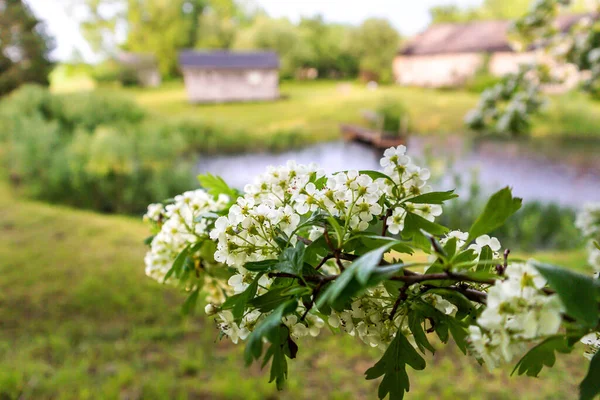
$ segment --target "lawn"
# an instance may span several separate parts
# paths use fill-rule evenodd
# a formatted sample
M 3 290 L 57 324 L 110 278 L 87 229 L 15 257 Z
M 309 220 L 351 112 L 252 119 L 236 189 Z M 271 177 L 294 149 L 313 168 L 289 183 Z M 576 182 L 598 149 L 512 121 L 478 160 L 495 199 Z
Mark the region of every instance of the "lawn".
M 297 129 L 305 133 L 308 141 L 332 140 L 339 137 L 339 123 L 362 123 L 361 110 L 374 110 L 383 97 L 401 100 L 409 110 L 412 127 L 411 131 L 418 134 L 435 134 L 464 133 L 463 117 L 478 101 L 478 94 L 469 92 L 392 86 L 381 86 L 374 91 L 361 84 L 348 82 L 317 81 L 313 82 L 285 82 L 281 84 L 282 99 L 274 102 L 201 105 L 192 105 L 187 102 L 185 90 L 181 82 L 170 82 L 157 89 L 121 89 L 116 92 L 130 94 L 142 105 L 162 116 L 171 117 L 183 117 L 202 120 L 232 129 L 248 130 L 257 135 L 265 135 L 284 130 Z M 586 95 L 579 93 L 569 93 L 551 97 L 543 115 L 534 118 L 532 135 L 537 137 L 554 136 L 587 136 L 600 134 L 600 102 L 593 102 Z
M 291 365 L 289 388 L 282 394 L 278 394 L 257 367 L 243 368 L 242 347 L 218 340 L 214 323 L 203 315 L 185 320 L 178 313 L 184 296 L 144 277 L 142 260 L 145 249 L 141 243 L 147 232 L 140 221 L 128 217 L 108 216 L 13 198 L 5 186 L 0 185 L 0 388 L 0 399 L 118 399 L 217 398 L 228 399 L 279 398 L 294 399 L 307 398 L 370 399 L 375 397 L 377 382 L 365 382 L 361 375 L 378 357 L 377 353 L 347 336 L 322 335 L 318 340 L 306 340 L 300 343 L 299 359 Z M 547 399 L 573 398 L 587 366 L 579 351 L 558 360 L 558 368 L 543 372 L 541 379 L 509 378 L 508 368 L 491 374 L 481 369 L 473 359 L 463 357 L 454 350 L 441 350 L 428 359 L 429 369 L 411 374 L 412 386 L 408 399 L 454 398 L 475 399 L 483 398 L 504 399 L 526 398 Z M 575 267 L 582 267 L 584 256 L 581 251 L 559 254 L 541 254 L 543 259 L 573 262 Z

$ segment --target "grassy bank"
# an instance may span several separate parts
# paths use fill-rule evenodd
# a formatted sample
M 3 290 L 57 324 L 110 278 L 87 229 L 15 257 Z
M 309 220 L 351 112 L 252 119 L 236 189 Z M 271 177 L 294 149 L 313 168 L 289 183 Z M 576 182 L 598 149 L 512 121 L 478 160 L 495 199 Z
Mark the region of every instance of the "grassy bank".
M 339 137 L 339 123 L 350 123 L 361 122 L 361 110 L 373 110 L 384 97 L 404 101 L 409 111 L 414 132 L 420 134 L 434 134 L 465 133 L 463 119 L 467 111 L 476 104 L 479 95 L 470 92 L 387 86 L 380 87 L 376 90 L 368 90 L 364 84 L 326 82 L 285 82 L 280 86 L 284 99 L 274 102 L 207 105 L 189 105 L 182 82 L 172 82 L 156 89 L 125 89 L 121 90 L 134 96 L 138 103 L 161 115 L 173 117 L 187 117 L 230 128 L 248 130 L 258 136 L 268 135 L 278 131 L 296 129 L 305 133 L 307 141 L 333 140 Z M 585 95 L 577 92 L 552 97 L 543 115 L 534 119 L 532 135 L 537 136 L 600 136 L 600 102 L 593 102 Z
M 217 332 L 212 321 L 202 316 L 184 321 L 177 312 L 184 296 L 144 277 L 142 260 L 145 249 L 141 243 L 147 232 L 139 221 L 127 217 L 109 216 L 14 199 L 4 186 L 0 186 L 0 377 L 0 399 L 80 399 L 251 398 L 374 398 L 377 382 L 365 382 L 361 375 L 379 357 L 376 352 L 345 336 L 324 335 L 317 340 L 306 340 L 300 348 L 299 357 L 291 366 L 288 392 L 278 394 L 257 367 L 243 368 L 242 348 L 217 339 Z M 463 357 L 452 350 L 442 350 L 428 358 L 431 367 L 422 373 L 412 375 L 410 399 L 451 398 L 476 399 L 480 398 L 511 399 L 518 398 L 555 399 L 572 398 L 578 382 L 585 373 L 586 363 L 579 353 L 560 358 L 557 368 L 544 372 L 539 380 L 517 377 L 509 378 L 506 370 L 490 374 L 481 369 L 474 360 Z M 583 252 L 541 254 L 543 259 L 583 265 Z

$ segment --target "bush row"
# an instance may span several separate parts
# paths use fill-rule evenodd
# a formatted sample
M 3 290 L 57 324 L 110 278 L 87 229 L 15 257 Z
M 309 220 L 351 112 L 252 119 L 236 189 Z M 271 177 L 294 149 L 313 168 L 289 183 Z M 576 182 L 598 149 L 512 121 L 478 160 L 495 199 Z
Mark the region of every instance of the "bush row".
M 193 120 L 165 120 L 154 117 L 128 98 L 102 91 L 60 95 L 54 95 L 44 88 L 36 86 L 24 86 L 0 103 L 0 140 L 3 144 L 2 160 L 11 180 L 24 193 L 34 198 L 107 212 L 130 213 L 141 213 L 148 203 L 170 197 L 193 186 L 193 164 L 200 153 L 207 154 L 266 150 L 277 151 L 299 146 L 305 141 L 302 132 L 292 130 L 277 132 L 258 137 L 244 131 L 234 131 Z

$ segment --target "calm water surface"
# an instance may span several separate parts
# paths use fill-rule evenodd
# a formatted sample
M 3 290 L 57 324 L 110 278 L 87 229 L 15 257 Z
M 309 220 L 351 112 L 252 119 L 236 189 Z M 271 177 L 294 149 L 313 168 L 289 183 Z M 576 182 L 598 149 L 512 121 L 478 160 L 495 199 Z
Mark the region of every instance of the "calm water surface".
M 425 138 L 413 137 L 408 143 L 409 154 L 428 166 L 438 175 L 447 175 L 446 179 L 440 179 L 437 189 L 451 188 L 453 184 L 449 176 L 456 172 L 465 183 L 469 182 L 475 170 L 484 189 L 491 192 L 505 186 L 511 186 L 515 194 L 527 201 L 538 200 L 576 207 L 581 207 L 585 202 L 600 201 L 600 148 L 579 150 L 568 152 L 551 152 L 512 143 L 487 142 L 478 145 L 466 144 L 461 138 Z M 316 145 L 302 149 L 275 154 L 263 153 L 232 155 L 202 156 L 197 165 L 198 172 L 220 175 L 232 186 L 241 188 L 270 165 L 283 165 L 289 158 L 301 163 L 317 162 L 328 172 L 352 169 L 378 169 L 381 152 L 362 144 L 338 141 Z

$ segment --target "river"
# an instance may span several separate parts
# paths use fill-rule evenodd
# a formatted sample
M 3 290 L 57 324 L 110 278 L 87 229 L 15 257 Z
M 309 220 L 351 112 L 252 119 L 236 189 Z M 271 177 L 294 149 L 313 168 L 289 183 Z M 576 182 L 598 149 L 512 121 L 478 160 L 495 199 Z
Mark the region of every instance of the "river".
M 591 149 L 587 146 L 582 146 L 578 149 L 566 151 L 564 144 L 550 147 L 551 151 L 536 144 L 525 145 L 508 142 L 486 142 L 475 144 L 458 137 L 434 138 L 417 137 L 410 138 L 407 144 L 409 154 L 422 163 L 430 165 L 435 175 L 448 175 L 438 180 L 436 189 L 449 189 L 453 181 L 449 175 L 458 174 L 465 185 L 471 180 L 475 171 L 484 190 L 491 192 L 505 186 L 511 186 L 515 195 L 523 197 L 525 202 L 536 200 L 579 208 L 586 202 L 600 202 L 600 148 Z M 314 145 L 302 149 L 278 153 L 259 153 L 232 155 L 202 155 L 197 165 L 197 173 L 209 173 L 221 176 L 233 187 L 241 188 L 255 176 L 263 172 L 267 166 L 284 164 L 289 158 L 301 163 L 317 162 L 327 172 L 351 169 L 378 169 L 381 152 L 359 143 L 337 141 Z

